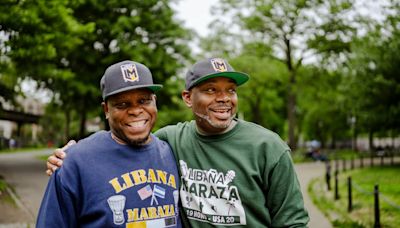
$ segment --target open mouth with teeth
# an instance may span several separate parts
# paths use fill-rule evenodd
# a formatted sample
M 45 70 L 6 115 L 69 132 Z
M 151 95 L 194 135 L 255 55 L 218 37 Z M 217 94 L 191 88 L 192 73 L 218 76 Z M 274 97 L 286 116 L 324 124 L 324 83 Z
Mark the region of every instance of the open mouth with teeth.
M 147 124 L 148 121 L 146 120 L 141 120 L 139 121 L 133 121 L 126 124 L 127 127 L 132 131 L 137 131 L 144 130 L 146 128 Z
M 232 114 L 231 113 L 231 108 L 213 108 L 215 109 L 210 109 L 211 113 L 212 112 L 215 117 L 216 118 L 221 120 L 225 120 L 230 118 Z

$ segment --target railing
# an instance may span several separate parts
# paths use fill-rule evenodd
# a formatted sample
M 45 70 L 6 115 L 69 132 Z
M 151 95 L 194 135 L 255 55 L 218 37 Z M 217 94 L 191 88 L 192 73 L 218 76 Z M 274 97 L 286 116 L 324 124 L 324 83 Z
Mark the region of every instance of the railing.
M 384 202 L 394 208 L 400 212 L 400 206 L 394 203 L 386 196 L 379 192 L 379 186 L 380 185 L 376 184 L 373 189 L 368 190 L 364 189 L 351 178 L 351 176 L 347 176 L 347 209 L 350 213 L 353 209 L 353 204 L 356 199 L 354 199 L 354 190 L 361 194 L 373 196 L 374 208 L 374 227 L 376 228 L 381 227 L 381 223 L 380 216 L 381 213 L 380 208 L 380 200 Z M 340 200 L 339 183 L 339 172 L 346 172 L 348 169 L 363 168 L 368 166 L 365 162 L 366 156 L 359 156 L 358 159 L 351 158 L 350 160 L 342 159 L 336 159 L 333 161 L 334 165 L 334 200 Z M 372 167 L 376 166 L 378 161 L 380 166 L 395 165 L 395 157 L 398 156 L 398 152 L 393 151 L 385 155 L 387 156 L 371 156 L 372 152 L 369 157 L 369 166 Z M 331 161 L 326 161 L 326 172 L 325 179 L 328 192 L 331 191 Z M 341 171 L 339 168 L 341 162 Z M 350 163 L 350 166 L 347 165 Z

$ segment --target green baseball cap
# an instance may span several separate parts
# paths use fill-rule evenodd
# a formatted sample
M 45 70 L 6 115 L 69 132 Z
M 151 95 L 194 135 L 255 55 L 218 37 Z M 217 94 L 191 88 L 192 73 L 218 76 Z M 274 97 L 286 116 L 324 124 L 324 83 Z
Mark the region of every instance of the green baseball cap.
M 211 78 L 220 77 L 224 77 L 229 78 L 234 80 L 238 86 L 243 84 L 248 81 L 249 77 L 247 74 L 240 72 L 235 71 L 229 63 L 225 60 L 221 58 L 207 58 L 209 59 L 202 60 L 194 64 L 191 69 L 187 72 L 186 76 L 185 85 L 186 90 L 188 90 L 202 82 Z

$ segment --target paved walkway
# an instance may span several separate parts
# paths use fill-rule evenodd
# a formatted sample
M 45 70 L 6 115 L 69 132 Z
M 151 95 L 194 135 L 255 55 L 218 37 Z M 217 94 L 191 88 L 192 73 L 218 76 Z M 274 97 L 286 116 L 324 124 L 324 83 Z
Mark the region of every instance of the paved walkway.
M 45 161 L 37 159 L 38 156 L 51 154 L 54 149 L 46 149 L 33 152 L 24 152 L 0 154 L 0 174 L 13 189 L 10 193 L 17 197 L 17 206 L 20 207 L 18 212 L 20 216 L 17 223 L 10 224 L 11 221 L 7 221 L 7 217 L 0 220 L 2 224 L 0 224 L 0 228 L 11 227 L 15 228 L 18 227 L 35 227 L 31 225 L 35 223 L 35 222 L 43 194 L 49 177 L 45 173 Z M 16 222 L 14 217 L 12 222 Z M 31 224 L 30 226 L 26 224 Z
M 320 177 L 325 174 L 325 164 L 321 162 L 315 162 L 311 163 L 296 164 L 295 166 L 298 176 L 302 191 L 305 204 L 310 216 L 309 228 L 331 228 L 332 226 L 329 221 L 314 205 L 307 191 L 308 185 L 313 178 Z
M 50 154 L 53 149 L 48 149 L 35 152 L 29 152 L 6 154 L 0 154 L 0 173 L 10 185 L 14 188 L 15 192 L 19 199 L 20 206 L 27 214 L 21 223 L 15 224 L 9 224 L 3 219 L 2 224 L 0 224 L 0 228 L 10 227 L 27 227 L 29 226 L 24 224 L 34 224 L 40 204 L 48 179 L 47 175 L 45 173 L 45 162 L 37 159 L 37 156 Z M 304 197 L 306 207 L 308 210 L 311 217 L 309 227 L 312 228 L 328 228 L 332 227 L 329 222 L 317 208 L 312 203 L 307 193 L 307 186 L 311 179 L 324 175 L 324 167 L 323 163 L 308 163 L 295 165 L 298 174 Z

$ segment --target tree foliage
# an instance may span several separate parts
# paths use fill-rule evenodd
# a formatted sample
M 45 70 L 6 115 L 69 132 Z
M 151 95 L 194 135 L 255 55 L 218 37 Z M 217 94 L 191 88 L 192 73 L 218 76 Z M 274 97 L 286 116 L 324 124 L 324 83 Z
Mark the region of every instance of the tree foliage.
M 327 0 L 290 0 L 286 1 L 268 0 L 221 0 L 219 6 L 213 8 L 213 15 L 222 15 L 210 25 L 211 35 L 202 39 L 203 57 L 217 56 L 227 58 L 235 69 L 250 74 L 250 81 L 239 88 L 239 114 L 246 119 L 260 124 L 281 134 L 288 139 L 293 149 L 298 135 L 305 140 L 318 139 L 326 146 L 335 146 L 335 142 L 362 134 L 398 137 L 400 130 L 400 76 L 400 60 L 397 52 L 400 48 L 400 3 L 395 0 L 373 1 Z M 61 121 L 72 125 L 64 131 L 68 138 L 69 128 L 76 134 L 75 129 L 79 129 L 82 135 L 87 116 L 99 116 L 101 99 L 98 87 L 99 79 L 108 65 L 121 60 L 132 59 L 146 64 L 152 70 L 156 82 L 164 83 L 165 87 L 158 96 L 159 114 L 156 128 L 192 118 L 190 111 L 182 102 L 180 94 L 184 84 L 179 69 L 188 62 L 193 63 L 187 43 L 191 38 L 190 32 L 181 27 L 167 1 L 112 0 L 108 1 L 90 0 L 21 1 L 7 0 L 0 7 L 0 96 L 7 99 L 14 97 L 23 78 L 31 78 L 55 92 L 51 112 L 63 112 L 64 116 L 46 116 L 50 122 Z M 52 129 L 53 133 L 57 131 L 58 126 Z M 74 119 L 81 119 L 77 124 Z
M 316 139 L 320 141 L 323 146 L 328 146 L 335 147 L 335 142 L 337 141 L 346 139 L 351 137 L 351 126 L 349 122 L 351 116 L 351 111 L 347 103 L 346 91 L 343 87 L 344 76 L 337 71 L 331 71 L 313 66 L 308 66 L 300 69 L 299 74 L 301 75 L 298 88 L 299 102 L 299 119 L 301 132 L 305 140 L 311 140 Z M 330 145 L 326 144 L 330 141 Z
M 235 14 L 235 23 L 239 25 L 243 34 L 247 35 L 248 38 L 257 42 L 262 42 L 267 46 L 271 46 L 274 51 L 271 57 L 282 61 L 286 66 L 289 76 L 285 93 L 287 108 L 288 130 L 288 135 L 289 145 L 294 149 L 296 148 L 297 114 L 298 107 L 297 102 L 298 96 L 297 92 L 298 70 L 302 67 L 304 59 L 319 52 L 323 53 L 338 52 L 348 49 L 349 43 L 347 39 L 353 34 L 353 28 L 345 22 L 344 13 L 353 7 L 350 0 L 334 0 L 328 1 L 310 0 L 306 1 L 292 0 L 285 1 L 271 0 L 248 0 L 244 1 L 228 0 L 222 0 L 221 11 Z
M 288 124 L 287 138 L 291 147 L 295 149 L 296 135 L 301 135 L 303 139 L 317 139 L 334 146 L 336 140 L 354 137 L 359 133 L 368 132 L 372 127 L 376 131 L 395 132 L 399 129 L 397 119 L 399 106 L 398 87 L 399 70 L 398 57 L 394 54 L 398 49 L 399 3 L 395 1 L 372 2 L 368 1 L 332 0 L 327 1 L 313 0 L 300 1 L 296 0 L 283 1 L 271 0 L 222 0 L 216 14 L 232 17 L 232 21 L 219 19 L 213 23 L 214 30 L 211 37 L 204 38 L 203 46 L 208 53 L 219 53 L 230 58 L 242 69 L 250 74 L 249 92 L 245 85 L 242 89 L 245 106 L 240 110 L 245 110 L 252 106 L 262 107 L 265 102 L 261 97 L 271 100 L 266 91 L 278 94 L 275 98 L 281 98 L 286 106 L 286 114 L 268 109 L 263 109 L 261 120 L 280 113 L 280 119 L 286 119 Z M 252 117 L 259 114 L 259 109 L 254 109 L 244 118 L 260 123 L 264 126 L 271 128 L 269 124 Z M 256 88 L 266 88 L 271 80 L 270 72 L 277 75 L 272 76 L 280 81 L 272 87 L 261 91 Z M 286 71 L 270 70 L 273 64 L 277 70 L 279 64 L 273 60 L 277 60 L 285 65 Z M 267 57 L 271 65 L 264 61 L 264 70 L 255 70 Z M 271 105 L 277 110 L 282 108 L 279 102 Z M 258 87 L 251 85 L 253 79 Z M 239 42 L 234 44 L 230 46 L 230 41 Z
M 285 101 L 284 97 L 285 91 L 285 84 L 287 84 L 288 77 L 288 73 L 283 63 L 269 57 L 269 55 L 264 52 L 257 53 L 257 50 L 267 50 L 262 43 L 252 43 L 246 45 L 245 51 L 240 55 L 234 58 L 230 61 L 236 70 L 249 74 L 250 80 L 243 86 L 238 89 L 240 113 L 246 119 L 266 127 L 278 133 L 283 134 L 287 129 L 284 128 L 285 124 Z
M 0 63 L 0 67 L 2 70 L 0 73 L 0 109 L 4 107 L 2 107 L 2 102 L 8 102 L 15 103 L 15 98 L 18 93 L 14 90 L 17 84 L 17 79 L 14 77 L 13 68 L 10 63 Z
M 141 1 L 124 0 L 96 1 L 91 0 L 23 1 L 10 1 L 0 6 L 0 19 L 1 31 L 8 37 L 3 41 L 5 48 L 2 53 L 16 66 L 16 76 L 22 78 L 29 77 L 42 83 L 46 87 L 58 94 L 58 104 L 64 109 L 78 113 L 80 117 L 80 136 L 85 135 L 84 129 L 88 113 L 92 110 L 98 108 L 100 103 L 99 80 L 106 67 L 118 61 L 129 59 L 144 63 L 150 68 L 157 83 L 161 83 L 176 73 L 186 59 L 190 59 L 190 51 L 187 45 L 190 35 L 173 17 L 174 13 L 167 0 L 161 1 L 157 0 Z M 172 104 L 168 96 L 164 96 L 162 91 L 159 99 L 161 106 Z
M 350 96 L 354 101 L 354 112 L 357 117 L 357 123 L 358 127 L 369 134 L 380 133 L 386 136 L 394 136 L 399 134 L 400 126 L 399 115 L 400 117 L 400 58 L 398 54 L 400 47 L 400 34 L 399 30 L 400 22 L 400 4 L 392 4 L 390 10 L 391 14 L 380 24 L 378 24 L 364 37 L 355 41 L 353 45 L 353 54 L 348 68 L 352 69 L 349 80 L 350 82 L 348 90 Z

